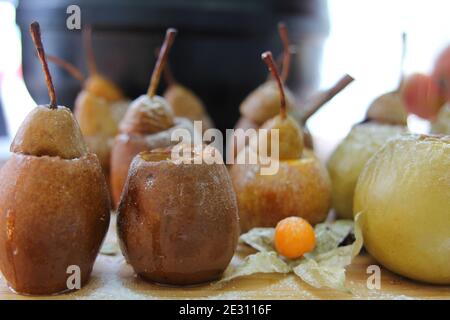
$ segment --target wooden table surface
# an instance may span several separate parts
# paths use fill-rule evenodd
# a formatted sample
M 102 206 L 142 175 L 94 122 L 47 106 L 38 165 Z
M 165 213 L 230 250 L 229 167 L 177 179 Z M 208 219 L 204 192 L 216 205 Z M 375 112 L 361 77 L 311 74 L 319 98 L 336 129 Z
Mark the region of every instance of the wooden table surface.
M 135 276 L 130 266 L 126 264 L 121 254 L 119 250 L 115 256 L 99 255 L 96 262 L 90 282 L 79 291 L 51 297 L 30 297 L 13 294 L 7 287 L 3 279 L 0 279 L 0 299 L 230 299 L 234 300 L 241 299 L 446 299 L 450 299 L 450 286 L 434 286 L 419 283 L 402 278 L 384 269 L 381 272 L 381 290 L 368 290 L 366 283 L 369 276 L 366 272 L 368 266 L 376 263 L 371 257 L 366 254 L 359 255 L 352 265 L 347 268 L 347 286 L 352 293 L 346 293 L 326 288 L 318 289 L 311 287 L 293 275 L 267 274 L 258 274 L 233 280 L 229 283 L 221 284 L 214 283 L 188 288 L 164 287 L 148 283 Z M 253 251 L 244 245 L 240 245 L 232 263 L 239 263 L 242 258 Z M 114 220 L 107 237 L 106 243 L 114 248 L 116 242 Z

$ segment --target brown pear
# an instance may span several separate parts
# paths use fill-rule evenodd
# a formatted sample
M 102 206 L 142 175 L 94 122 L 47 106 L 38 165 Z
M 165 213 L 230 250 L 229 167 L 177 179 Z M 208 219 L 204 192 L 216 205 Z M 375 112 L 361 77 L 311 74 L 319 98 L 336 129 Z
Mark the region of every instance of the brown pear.
M 96 96 L 101 97 L 109 102 L 116 102 L 124 99 L 124 95 L 118 86 L 108 79 L 102 75 L 98 73 L 96 64 L 95 60 L 94 51 L 92 45 L 92 27 L 88 27 L 84 29 L 83 38 L 85 48 L 87 56 L 87 60 L 89 69 L 89 76 L 86 80 L 84 84 L 85 89 Z
M 187 118 L 193 121 L 202 121 L 202 127 L 203 131 L 215 127 L 211 119 L 207 113 L 204 104 L 198 96 L 193 91 L 176 81 L 172 74 L 168 62 L 164 69 L 165 80 L 169 84 L 163 95 L 167 102 L 172 106 L 175 116 Z
M 83 140 L 80 129 L 69 108 L 59 106 L 52 108 L 45 106 L 38 106 L 29 113 L 20 127 L 11 145 L 11 152 L 24 154 L 26 155 L 59 157 L 63 159 L 72 159 L 84 156 L 89 152 Z
M 92 94 L 96 96 L 104 98 L 107 102 L 116 102 L 124 99 L 124 95 L 118 86 L 111 81 L 105 77 L 97 73 L 97 74 L 92 75 L 86 79 L 85 85 L 85 89 Z
M 177 141 L 172 141 L 171 136 L 174 131 L 180 129 L 185 129 L 192 133 L 194 130 L 191 120 L 185 118 L 175 117 L 172 107 L 165 99 L 155 94 L 168 54 L 176 33 L 175 29 L 168 29 L 165 41 L 158 58 L 151 80 L 147 94 L 139 97 L 133 101 L 120 124 L 120 134 L 115 138 L 112 150 L 111 159 L 111 184 L 114 203 L 118 205 L 128 173 L 128 170 L 133 159 L 139 152 L 146 151 L 169 146 L 177 143 Z
M 283 116 L 282 115 L 278 115 L 268 121 L 260 128 L 268 130 L 268 154 L 272 154 L 271 135 L 272 130 L 278 130 L 279 138 L 277 143 L 278 145 L 277 147 L 279 151 L 279 159 L 282 160 L 296 159 L 300 158 L 303 152 L 304 147 L 303 134 L 301 129 L 297 122 L 291 117 L 287 115 Z
M 240 152 L 237 158 L 238 162 L 231 169 L 230 173 L 237 197 L 240 217 L 241 231 L 245 232 L 252 228 L 259 227 L 273 227 L 282 219 L 291 216 L 300 216 L 313 224 L 323 221 L 326 217 L 330 207 L 331 193 L 331 184 L 326 168 L 322 165 L 312 151 L 304 148 L 302 130 L 296 121 L 286 114 L 286 104 L 282 82 L 270 52 L 265 52 L 262 56 L 277 82 L 279 90 L 279 104 L 280 114 L 264 124 L 261 129 L 277 129 L 279 138 L 277 145 L 279 152 L 279 159 L 274 157 L 274 145 L 269 144 L 269 149 L 267 153 L 274 161 L 278 162 L 278 170 L 275 174 L 261 175 L 261 165 L 247 162 L 243 163 L 238 161 L 246 158 L 246 154 L 254 144 L 251 143 Z M 259 135 L 265 134 L 265 131 L 259 130 Z
M 264 83 L 262 84 L 248 95 L 240 105 L 240 111 L 242 116 L 255 123 L 259 126 L 279 113 L 279 93 L 276 81 L 269 79 Z M 287 26 L 283 23 L 279 23 L 278 27 L 280 36 L 284 47 L 283 54 L 283 68 L 281 78 L 284 83 L 287 79 L 289 74 L 291 53 L 289 47 L 290 45 L 287 32 Z M 293 94 L 285 87 L 284 89 L 285 93 L 286 105 L 288 112 L 290 112 L 295 109 L 295 99 Z
M 328 102 L 349 85 L 354 79 L 350 75 L 346 74 L 331 87 L 314 95 L 305 105 L 305 106 L 295 112 L 291 112 L 293 117 L 290 119 L 294 120 L 294 115 L 296 120 L 302 128 L 303 141 L 306 148 L 313 149 L 313 140 L 306 124 L 309 118 L 313 115 Z M 258 128 L 259 126 L 245 117 L 241 117 L 235 127 L 235 129 L 240 129 Z M 235 137 L 234 142 L 235 154 L 234 152 L 235 157 L 247 144 L 245 141 L 241 141 Z
M 246 97 L 239 108 L 242 115 L 258 125 L 262 124 L 269 119 L 275 117 L 279 112 L 279 105 L 278 90 L 276 82 L 272 80 L 269 80 L 261 85 Z M 295 99 L 293 95 L 290 91 L 286 90 L 286 99 L 287 109 L 291 110 L 295 108 Z
M 39 24 L 35 22 L 29 27 L 45 74 L 51 102 L 46 106 L 39 106 L 30 113 L 22 124 L 11 146 L 12 155 L 0 171 L 0 269 L 10 288 L 16 292 L 24 294 L 54 294 L 73 289 L 69 278 L 76 271 L 80 277 L 80 284 L 84 285 L 88 280 L 101 244 L 108 228 L 110 215 L 109 198 L 106 182 L 97 157 L 93 154 L 88 152 L 79 128 L 69 109 L 57 106 L 55 93 L 52 81 L 47 65 L 40 37 Z
M 102 166 L 105 175 L 109 176 L 110 166 L 110 159 L 112 142 L 118 131 L 118 125 L 125 112 L 129 102 L 121 97 L 120 100 L 107 97 L 99 91 L 112 91 L 107 88 L 115 88 L 114 83 L 110 86 L 106 85 L 98 85 L 102 82 L 109 83 L 111 82 L 97 73 L 94 61 L 89 64 L 93 64 L 91 74 L 87 79 L 75 66 L 68 62 L 55 56 L 47 55 L 47 59 L 52 62 L 63 68 L 82 84 L 84 88 L 78 95 L 75 101 L 75 105 L 74 112 L 80 126 L 81 131 L 90 151 L 97 155 Z M 92 87 L 103 88 L 106 90 L 100 89 L 96 89 L 92 90 Z M 89 59 L 93 59 L 93 54 L 89 55 Z
M 130 170 L 118 210 L 118 234 L 123 254 L 136 273 L 144 279 L 156 283 L 175 285 L 193 285 L 218 279 L 231 261 L 237 245 L 239 233 L 238 210 L 235 195 L 228 172 L 223 162 L 208 164 L 217 150 L 210 148 L 201 153 L 196 151 L 186 158 L 187 162 L 178 163 L 171 160 L 171 149 L 140 153 L 134 158 Z M 198 164 L 194 163 L 199 156 L 204 160 Z

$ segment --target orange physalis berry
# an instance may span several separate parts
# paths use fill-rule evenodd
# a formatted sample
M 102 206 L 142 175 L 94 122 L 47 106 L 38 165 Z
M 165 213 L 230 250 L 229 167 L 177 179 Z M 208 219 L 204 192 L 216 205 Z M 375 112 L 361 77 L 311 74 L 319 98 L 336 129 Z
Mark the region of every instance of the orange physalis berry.
M 277 225 L 275 231 L 275 236 L 274 240 L 276 249 L 278 253 L 290 259 L 298 258 L 311 251 L 314 249 L 316 240 L 313 227 L 305 220 L 299 217 L 289 217 L 280 221 Z

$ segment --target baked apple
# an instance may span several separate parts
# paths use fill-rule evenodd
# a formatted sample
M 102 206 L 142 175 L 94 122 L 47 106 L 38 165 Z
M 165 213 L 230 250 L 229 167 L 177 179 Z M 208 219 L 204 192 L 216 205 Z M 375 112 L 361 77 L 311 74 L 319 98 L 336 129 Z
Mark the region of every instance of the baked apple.
M 355 190 L 354 213 L 362 213 L 362 230 L 365 246 L 369 253 L 385 267 L 401 275 L 412 279 L 429 283 L 450 285 L 450 136 L 405 135 L 390 141 L 369 160 L 360 176 Z

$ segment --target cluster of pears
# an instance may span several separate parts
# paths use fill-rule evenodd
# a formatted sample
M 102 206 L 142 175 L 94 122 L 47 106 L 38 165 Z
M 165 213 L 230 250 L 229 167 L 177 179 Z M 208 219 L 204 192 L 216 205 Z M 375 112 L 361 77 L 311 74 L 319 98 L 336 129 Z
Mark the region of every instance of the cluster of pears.
M 236 164 L 232 167 L 230 172 L 238 201 L 241 227 L 242 233 L 254 227 L 273 227 L 283 218 L 291 216 L 300 216 L 313 224 L 323 221 L 327 216 L 331 200 L 331 186 L 327 170 L 319 161 L 311 150 L 304 148 L 304 143 L 302 130 L 297 121 L 288 115 L 288 107 L 282 79 L 279 75 L 274 61 L 270 52 L 264 52 L 262 57 L 272 74 L 278 89 L 279 99 L 278 106 L 279 114 L 270 119 L 261 126 L 262 129 L 273 130 L 278 130 L 279 139 L 277 144 L 279 159 L 273 157 L 272 161 L 279 161 L 279 169 L 274 175 L 261 175 L 261 163 L 252 164 L 245 161 L 241 161 L 255 144 L 251 143 L 238 153 Z M 268 149 L 270 158 L 275 146 L 270 143 Z
M 247 96 L 240 105 L 240 110 L 241 116 L 234 129 L 258 129 L 267 121 L 275 116 L 279 113 L 279 103 L 277 83 L 274 78 L 269 76 L 267 80 Z M 284 85 L 287 112 L 297 121 L 302 129 L 302 133 L 304 138 L 304 143 L 307 148 L 313 149 L 313 140 L 306 125 L 308 119 L 312 116 L 324 105 L 354 80 L 351 76 L 345 75 L 332 87 L 324 91 L 317 94 L 301 108 L 297 107 L 297 103 L 293 93 Z M 283 45 L 283 54 L 281 79 L 284 84 L 289 77 L 291 54 L 292 54 L 286 25 L 283 23 L 279 23 L 278 28 Z M 246 146 L 248 145 L 248 141 L 241 141 L 235 137 L 233 147 L 233 151 L 235 156 Z
M 108 177 L 110 173 L 110 162 L 112 142 L 118 131 L 119 123 L 123 117 L 129 104 L 123 93 L 117 85 L 98 72 L 92 45 L 92 29 L 89 27 L 83 31 L 83 39 L 87 57 L 89 76 L 85 77 L 78 69 L 69 63 L 57 57 L 52 56 L 48 56 L 49 61 L 53 62 L 65 69 L 74 77 L 82 83 L 83 89 L 78 95 L 75 101 L 74 112 L 84 138 L 88 146 L 89 150 L 97 155 L 103 168 L 104 174 Z
M 111 155 L 111 184 L 113 201 L 116 206 L 118 205 L 128 174 L 131 162 L 136 155 L 141 152 L 166 147 L 177 143 L 171 140 L 171 136 L 174 131 L 180 129 L 185 129 L 193 135 L 194 129 L 192 121 L 189 119 L 175 116 L 172 105 L 164 98 L 156 95 L 156 91 L 160 80 L 161 74 L 164 69 L 168 55 L 176 34 L 176 29 L 168 29 L 165 40 L 158 57 L 151 79 L 147 93 L 139 97 L 132 102 L 129 107 L 119 126 L 119 133 L 114 140 Z
M 52 294 L 68 290 L 67 282 L 69 267 L 76 265 L 81 273 L 81 285 L 85 284 L 88 280 L 101 244 L 108 228 L 110 216 L 110 203 L 107 185 L 97 155 L 88 151 L 77 122 L 68 108 L 57 105 L 56 96 L 41 40 L 39 23 L 33 22 L 30 29 L 45 75 L 50 97 L 50 105 L 39 105 L 29 113 L 19 129 L 11 145 L 12 155 L 0 171 L 0 269 L 9 286 L 16 292 L 27 294 Z

